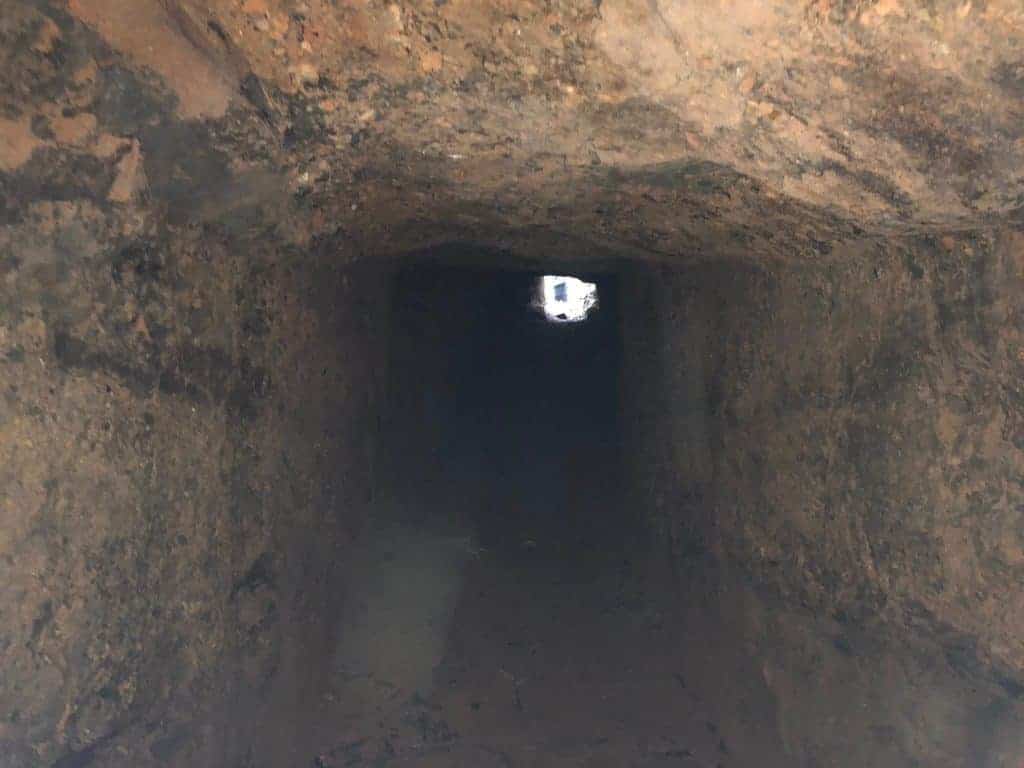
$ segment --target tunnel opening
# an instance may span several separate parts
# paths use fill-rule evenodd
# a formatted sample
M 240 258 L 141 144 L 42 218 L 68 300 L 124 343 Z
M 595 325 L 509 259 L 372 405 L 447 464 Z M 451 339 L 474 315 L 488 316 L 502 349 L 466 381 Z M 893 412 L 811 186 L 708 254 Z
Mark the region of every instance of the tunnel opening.
M 437 258 L 423 257 L 398 271 L 394 280 L 388 427 L 384 434 L 392 489 L 399 489 L 412 507 L 424 507 L 427 494 L 432 494 L 431 506 L 453 509 L 455 519 L 472 510 L 469 524 L 482 546 L 502 552 L 563 550 L 575 541 L 598 549 L 597 535 L 620 541 L 627 522 L 619 519 L 621 420 L 620 388 L 621 352 L 615 273 L 596 276 L 603 300 L 584 322 L 551 324 L 530 309 L 540 275 L 527 269 L 452 266 Z
M 544 314 L 550 322 L 581 322 L 586 320 L 591 310 L 598 305 L 599 293 L 597 285 L 566 275 L 543 275 L 535 279 L 535 295 L 533 306 Z

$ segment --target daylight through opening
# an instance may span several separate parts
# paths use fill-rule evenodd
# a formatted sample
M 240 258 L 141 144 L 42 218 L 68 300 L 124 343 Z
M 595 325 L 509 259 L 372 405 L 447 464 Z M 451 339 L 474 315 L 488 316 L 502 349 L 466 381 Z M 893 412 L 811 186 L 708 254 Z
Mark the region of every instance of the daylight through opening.
M 547 319 L 552 322 L 580 322 L 586 319 L 591 310 L 598 305 L 598 293 L 596 284 L 583 281 L 575 277 L 556 275 L 544 275 L 538 281 L 535 303 L 544 313 Z

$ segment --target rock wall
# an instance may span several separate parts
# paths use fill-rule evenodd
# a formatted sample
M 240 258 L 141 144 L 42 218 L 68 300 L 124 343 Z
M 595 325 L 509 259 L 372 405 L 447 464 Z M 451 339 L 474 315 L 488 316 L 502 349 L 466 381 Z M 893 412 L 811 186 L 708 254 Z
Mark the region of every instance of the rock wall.
M 338 600 L 331 578 L 372 494 L 376 395 L 383 383 L 386 282 L 375 270 L 340 266 L 335 243 L 320 244 L 310 253 L 288 252 L 267 239 L 240 239 L 215 226 L 168 230 L 123 242 L 103 229 L 111 224 L 90 201 L 38 203 L 0 236 L 4 258 L 0 321 L 3 396 L 0 400 L 0 740 L 3 766 L 50 764 L 73 755 L 77 766 L 131 731 L 137 753 L 116 756 L 130 766 L 196 754 L 196 764 L 225 764 L 237 744 L 259 743 L 238 713 L 278 707 L 314 700 L 317 664 L 328 651 Z M 223 731 L 217 707 L 232 709 L 231 730 Z
M 761 610 L 766 618 L 749 631 L 760 655 L 777 661 L 789 685 L 802 668 L 810 682 L 828 677 L 819 654 L 838 656 L 835 679 L 847 679 L 850 700 L 873 678 L 878 701 L 903 697 L 901 718 L 930 689 L 949 719 L 920 715 L 918 741 L 901 758 L 953 765 L 978 738 L 964 724 L 989 719 L 962 709 L 984 689 L 990 711 L 1015 711 L 1024 692 L 1024 591 L 1024 534 L 1020 408 L 1024 239 L 1017 231 L 992 231 L 917 241 L 856 242 L 840 245 L 822 261 L 799 264 L 708 264 L 686 271 L 654 271 L 629 279 L 625 335 L 646 341 L 630 349 L 626 373 L 635 446 L 633 470 L 677 577 L 738 585 L 756 595 L 741 612 L 746 623 Z M 792 688 L 788 696 L 778 690 L 780 710 L 803 711 L 808 719 L 844 706 Z M 849 660 L 863 654 L 899 658 L 900 672 L 887 679 Z M 789 720 L 794 739 L 813 742 L 815 729 Z M 938 727 L 952 740 L 941 748 L 923 734 Z M 971 746 L 970 758 L 983 762 L 996 746 Z M 917 691 L 896 679 L 917 669 Z
M 280 221 L 291 193 L 272 171 L 259 168 L 260 150 L 248 140 L 277 142 L 257 115 L 215 108 L 218 91 L 194 87 L 187 70 L 198 54 L 186 46 L 166 47 L 166 60 L 184 91 L 181 99 L 148 69 L 133 70 L 98 35 L 53 3 L 9 2 L 0 14 L 4 66 L 0 81 L 0 766 L 232 764 L 236 753 L 253 747 L 273 761 L 305 727 L 294 702 L 315 702 L 319 667 L 330 650 L 339 600 L 331 580 L 372 493 L 378 398 L 386 366 L 387 278 L 383 270 L 363 264 L 342 231 L 314 238 Z M 151 54 L 162 42 L 145 32 L 147 6 L 92 18 L 124 21 Z M 274 720 L 276 729 L 258 728 L 262 718 Z

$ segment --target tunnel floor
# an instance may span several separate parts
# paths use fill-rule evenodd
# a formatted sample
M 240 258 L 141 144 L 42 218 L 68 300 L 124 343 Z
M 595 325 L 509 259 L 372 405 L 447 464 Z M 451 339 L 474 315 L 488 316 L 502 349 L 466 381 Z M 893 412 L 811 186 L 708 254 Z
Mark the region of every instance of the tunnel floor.
M 682 629 L 658 615 L 637 615 L 630 605 L 632 583 L 627 565 L 582 582 L 565 579 L 561 569 L 508 566 L 483 556 L 471 560 L 460 574 L 463 582 L 455 609 L 445 627 L 421 626 L 415 642 L 405 642 L 400 650 L 387 648 L 387 632 L 374 636 L 377 674 L 351 683 L 370 687 L 358 706 L 347 713 L 346 724 L 353 737 L 324 756 L 324 765 L 383 764 L 508 766 L 513 765 L 719 765 L 730 749 L 689 675 L 692 664 L 679 641 Z M 451 585 L 436 583 L 404 593 L 417 603 L 401 608 L 396 600 L 390 625 L 421 620 L 425 602 L 437 605 Z M 431 682 L 415 691 L 407 683 L 432 667 Z M 424 563 L 410 576 L 434 576 L 436 563 Z M 434 631 L 445 635 L 443 642 L 431 641 Z

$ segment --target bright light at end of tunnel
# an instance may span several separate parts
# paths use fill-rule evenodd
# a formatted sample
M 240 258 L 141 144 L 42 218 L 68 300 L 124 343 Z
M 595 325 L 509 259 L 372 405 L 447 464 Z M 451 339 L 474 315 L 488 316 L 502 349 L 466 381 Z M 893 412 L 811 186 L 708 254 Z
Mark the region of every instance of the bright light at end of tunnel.
M 545 275 L 539 279 L 536 303 L 550 322 L 579 322 L 586 319 L 590 310 L 598 304 L 597 288 L 596 284 L 586 282 L 570 276 Z

